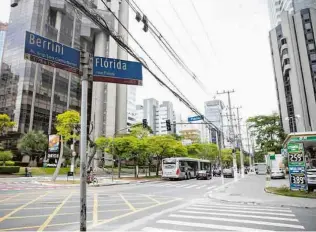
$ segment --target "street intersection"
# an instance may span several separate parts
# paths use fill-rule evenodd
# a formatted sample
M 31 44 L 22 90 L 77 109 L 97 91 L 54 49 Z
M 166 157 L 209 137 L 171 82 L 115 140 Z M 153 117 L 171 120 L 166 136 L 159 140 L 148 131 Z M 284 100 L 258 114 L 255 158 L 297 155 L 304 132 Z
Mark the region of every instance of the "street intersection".
M 294 207 L 233 203 L 215 200 L 210 197 L 212 194 L 225 192 L 228 185 L 232 188 L 238 188 L 239 182 L 235 182 L 231 179 L 225 179 L 225 185 L 223 186 L 219 177 L 211 180 L 161 181 L 153 181 L 145 183 L 134 183 L 123 185 L 88 187 L 87 204 L 87 220 L 88 230 L 93 231 L 160 231 L 164 232 L 179 231 L 260 231 L 293 231 L 316 230 L 312 217 L 316 217 L 316 209 L 307 210 Z M 0 198 L 0 231 L 77 231 L 79 227 L 79 187 L 53 189 L 47 188 L 19 192 L 15 190 L 1 191 Z M 247 177 L 242 181 L 251 184 L 259 177 Z

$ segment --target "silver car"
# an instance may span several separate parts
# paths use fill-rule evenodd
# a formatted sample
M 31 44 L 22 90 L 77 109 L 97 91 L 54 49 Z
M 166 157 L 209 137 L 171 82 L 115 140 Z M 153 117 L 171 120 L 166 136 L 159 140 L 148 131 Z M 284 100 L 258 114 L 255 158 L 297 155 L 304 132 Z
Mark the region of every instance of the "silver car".
M 316 190 L 316 169 L 307 169 L 307 175 L 308 189 L 310 192 L 314 191 L 315 188 Z
M 271 179 L 275 179 L 279 178 L 281 179 L 285 179 L 285 171 L 282 169 L 272 169 L 271 172 Z

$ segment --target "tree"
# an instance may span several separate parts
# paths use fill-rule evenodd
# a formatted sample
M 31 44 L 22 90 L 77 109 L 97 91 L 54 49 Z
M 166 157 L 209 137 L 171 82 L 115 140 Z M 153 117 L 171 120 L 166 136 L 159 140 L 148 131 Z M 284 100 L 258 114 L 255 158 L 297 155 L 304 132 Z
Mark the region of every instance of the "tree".
M 216 144 L 210 143 L 195 143 L 187 146 L 188 154 L 193 158 L 205 159 L 214 161 L 218 155 L 218 149 Z
M 20 153 L 30 156 L 31 160 L 32 161 L 33 161 L 35 157 L 39 157 L 44 155 L 44 154 L 47 149 L 48 143 L 48 139 L 46 135 L 45 135 L 43 131 L 29 131 L 28 133 L 23 135 L 21 139 L 18 142 L 17 148 L 22 152 Z
M 159 169 L 162 158 L 176 156 L 186 156 L 187 154 L 187 149 L 183 147 L 182 143 L 180 142 L 175 140 L 173 136 L 167 135 L 163 135 L 159 136 L 156 136 L 148 137 L 149 151 L 151 154 L 157 158 L 156 175 L 157 177 L 159 173 Z
M 55 181 L 58 175 L 61 166 L 63 155 L 64 140 L 66 142 L 71 139 L 75 139 L 78 140 L 79 136 L 75 133 L 74 132 L 76 128 L 77 130 L 80 122 L 80 116 L 79 112 L 72 110 L 68 110 L 61 114 L 57 115 L 56 120 L 56 126 L 57 134 L 61 136 L 61 147 L 62 147 L 57 165 L 57 166 L 53 175 L 52 180 L 53 181 Z M 83 129 L 88 129 L 86 128 L 80 128 Z
M 222 163 L 223 167 L 231 167 L 233 164 L 233 162 L 232 149 L 222 149 L 221 153 Z
M 16 123 L 13 121 L 11 121 L 10 117 L 6 114 L 0 114 L 0 134 L 2 135 L 7 133 L 7 130 L 15 126 Z
M 8 161 L 12 160 L 13 155 L 12 152 L 7 150 L 8 151 L 0 150 L 0 161 L 4 162 L 3 163 L 3 166 L 5 166 L 5 162 Z
M 253 133 L 256 137 L 256 141 L 257 147 L 259 151 L 259 157 L 261 160 L 262 154 L 267 154 L 267 152 L 272 152 L 279 153 L 282 147 L 282 143 L 285 139 L 286 135 L 283 130 L 280 123 L 280 118 L 278 114 L 275 113 L 271 115 L 260 115 L 253 117 L 248 118 L 246 122 L 250 125 L 249 127 Z

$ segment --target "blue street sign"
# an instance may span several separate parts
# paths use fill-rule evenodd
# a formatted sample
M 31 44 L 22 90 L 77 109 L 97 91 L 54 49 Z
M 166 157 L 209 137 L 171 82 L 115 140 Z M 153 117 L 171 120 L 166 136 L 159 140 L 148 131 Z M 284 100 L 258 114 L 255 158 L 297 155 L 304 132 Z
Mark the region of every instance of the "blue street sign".
M 194 117 L 189 117 L 188 120 L 188 122 L 199 121 L 199 120 L 203 120 L 205 118 L 202 116 L 192 116 Z
M 74 73 L 79 74 L 80 70 L 80 51 L 65 45 L 46 38 L 30 32 L 26 31 L 25 44 L 25 56 L 24 54 L 25 59 L 38 63 L 46 65 L 63 70 Z
M 94 57 L 93 62 L 93 81 L 101 82 L 105 82 L 121 84 L 134 85 L 142 85 L 143 78 L 142 73 L 142 67 L 141 63 L 129 61 L 110 58 L 102 57 Z

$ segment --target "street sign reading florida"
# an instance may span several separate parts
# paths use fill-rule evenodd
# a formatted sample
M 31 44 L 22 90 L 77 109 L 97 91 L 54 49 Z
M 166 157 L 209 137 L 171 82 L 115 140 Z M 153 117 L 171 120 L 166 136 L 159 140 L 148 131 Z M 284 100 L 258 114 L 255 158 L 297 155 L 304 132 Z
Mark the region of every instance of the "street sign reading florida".
M 142 71 L 142 67 L 141 63 L 137 62 L 123 60 L 103 57 L 93 57 L 93 81 L 100 82 L 104 82 L 121 84 L 134 85 L 142 85 L 143 80 Z
M 65 45 L 49 39 L 30 32 L 26 31 L 25 44 L 25 56 L 24 54 L 25 59 L 38 63 L 46 65 L 63 70 L 77 74 L 79 74 L 80 68 L 80 51 Z

